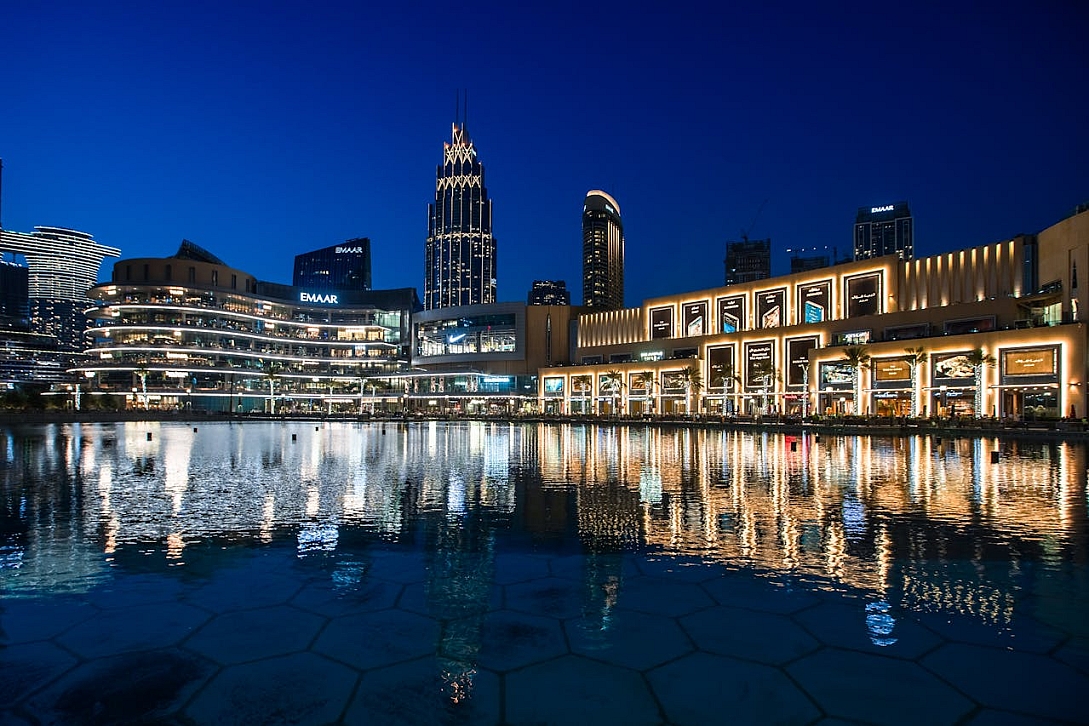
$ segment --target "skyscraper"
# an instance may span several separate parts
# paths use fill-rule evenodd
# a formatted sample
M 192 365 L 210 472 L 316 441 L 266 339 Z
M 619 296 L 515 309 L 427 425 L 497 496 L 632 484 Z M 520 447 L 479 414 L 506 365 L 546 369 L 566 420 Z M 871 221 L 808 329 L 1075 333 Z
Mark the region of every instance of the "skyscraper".
M 492 234 L 492 207 L 484 182 L 484 171 L 464 123 L 452 125 L 452 141 L 444 144 L 444 162 L 437 170 L 435 203 L 429 205 L 429 221 L 425 255 L 424 308 L 428 310 L 463 305 L 492 303 L 496 301 L 497 256 L 495 239 Z
M 0 254 L 0 329 L 28 330 L 29 319 L 28 296 L 28 267 L 18 264 L 13 260 L 4 259 Z
M 293 286 L 315 290 L 368 290 L 372 289 L 370 243 L 369 238 L 354 238 L 340 244 L 297 255 L 294 262 Z
M 730 285 L 766 279 L 771 276 L 771 239 L 757 240 L 750 240 L 746 237 L 741 241 L 727 241 L 726 246 L 725 271 L 724 285 Z
M 901 259 L 908 260 L 913 259 L 913 220 L 907 202 L 898 202 L 893 204 L 859 208 L 856 217 L 854 228 L 854 260 L 862 260 L 897 253 Z
M 591 190 L 586 195 L 582 220 L 583 242 L 583 305 L 596 310 L 617 310 L 624 307 L 624 235 L 619 205 L 613 197 L 601 190 Z
M 570 305 L 570 292 L 566 286 L 566 282 L 562 280 L 555 281 L 549 280 L 534 280 L 527 297 L 527 305 L 559 305 L 563 306 Z
M 32 234 L 0 230 L 0 250 L 21 254 L 27 259 L 28 272 L 30 331 L 55 337 L 63 351 L 82 351 L 85 347 L 83 332 L 87 326 L 84 311 L 92 304 L 85 293 L 96 284 L 100 265 L 104 257 L 119 257 L 120 249 L 97 244 L 91 234 L 62 228 L 37 226 Z

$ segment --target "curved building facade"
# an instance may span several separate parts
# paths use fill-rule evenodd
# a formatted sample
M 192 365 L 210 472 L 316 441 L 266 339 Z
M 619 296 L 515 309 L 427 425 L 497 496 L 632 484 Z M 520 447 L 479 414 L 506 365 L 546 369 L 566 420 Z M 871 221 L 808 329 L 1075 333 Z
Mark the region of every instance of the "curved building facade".
M 94 287 L 89 293 L 98 305 L 88 310 L 88 361 L 75 370 L 86 382 L 85 392 L 112 406 L 281 413 L 289 411 L 352 412 L 399 407 L 404 385 L 392 377 L 407 366 L 410 317 L 415 303 L 415 290 L 328 293 L 258 281 L 246 272 L 221 264 L 215 257 L 186 254 L 183 247 L 175 257 L 128 259 L 115 264 L 111 281 Z
M 591 190 L 586 196 L 582 221 L 583 239 L 583 306 L 595 311 L 608 310 L 618 310 L 624 307 L 624 236 L 619 205 L 612 196 L 601 190 Z

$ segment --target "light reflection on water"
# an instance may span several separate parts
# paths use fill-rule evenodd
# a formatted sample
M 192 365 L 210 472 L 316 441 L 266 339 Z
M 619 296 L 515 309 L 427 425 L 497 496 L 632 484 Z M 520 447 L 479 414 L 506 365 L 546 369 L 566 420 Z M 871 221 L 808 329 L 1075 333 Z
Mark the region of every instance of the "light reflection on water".
M 139 554 L 165 568 L 187 566 L 194 545 L 256 545 L 293 540 L 299 558 L 342 555 L 333 579 L 348 588 L 365 568 L 352 551 L 367 542 L 423 548 L 432 595 L 468 615 L 479 598 L 486 599 L 496 551 L 635 553 L 710 561 L 797 581 L 807 588 L 840 590 L 869 601 L 867 621 L 875 640 L 894 638 L 888 603 L 905 610 L 962 613 L 999 626 L 1010 621 L 1017 602 L 1045 579 L 1054 586 L 1086 559 L 1086 450 L 1079 444 L 958 439 L 939 444 L 934 438 L 803 437 L 667 427 L 428 422 L 415 424 L 289 423 L 203 424 L 127 424 L 26 426 L 0 431 L 0 591 L 8 595 L 85 590 L 115 575 L 119 556 Z M 617 565 L 605 565 L 594 586 L 597 617 L 606 624 L 621 581 Z

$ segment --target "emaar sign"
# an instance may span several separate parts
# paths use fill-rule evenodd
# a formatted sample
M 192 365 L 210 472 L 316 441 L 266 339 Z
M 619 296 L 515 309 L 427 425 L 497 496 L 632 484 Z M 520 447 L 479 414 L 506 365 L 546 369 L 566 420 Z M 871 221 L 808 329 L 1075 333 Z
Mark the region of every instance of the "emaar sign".
M 300 301 L 304 303 L 333 304 L 338 304 L 338 296 L 335 294 L 319 294 L 315 293 L 301 292 L 300 295 Z
M 884 212 L 893 211 L 895 205 L 884 205 L 886 206 L 874 207 L 871 208 L 871 213 L 879 213 Z

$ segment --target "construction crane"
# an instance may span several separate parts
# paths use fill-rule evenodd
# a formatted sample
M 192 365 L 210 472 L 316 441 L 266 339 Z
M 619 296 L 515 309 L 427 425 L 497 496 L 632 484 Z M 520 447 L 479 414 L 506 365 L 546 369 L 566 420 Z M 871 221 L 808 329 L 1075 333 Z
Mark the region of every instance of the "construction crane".
M 761 203 L 755 215 L 747 228 L 742 230 L 740 235 L 743 242 L 749 242 L 749 234 L 755 226 L 764 207 L 765 207 L 769 200 L 765 199 Z

